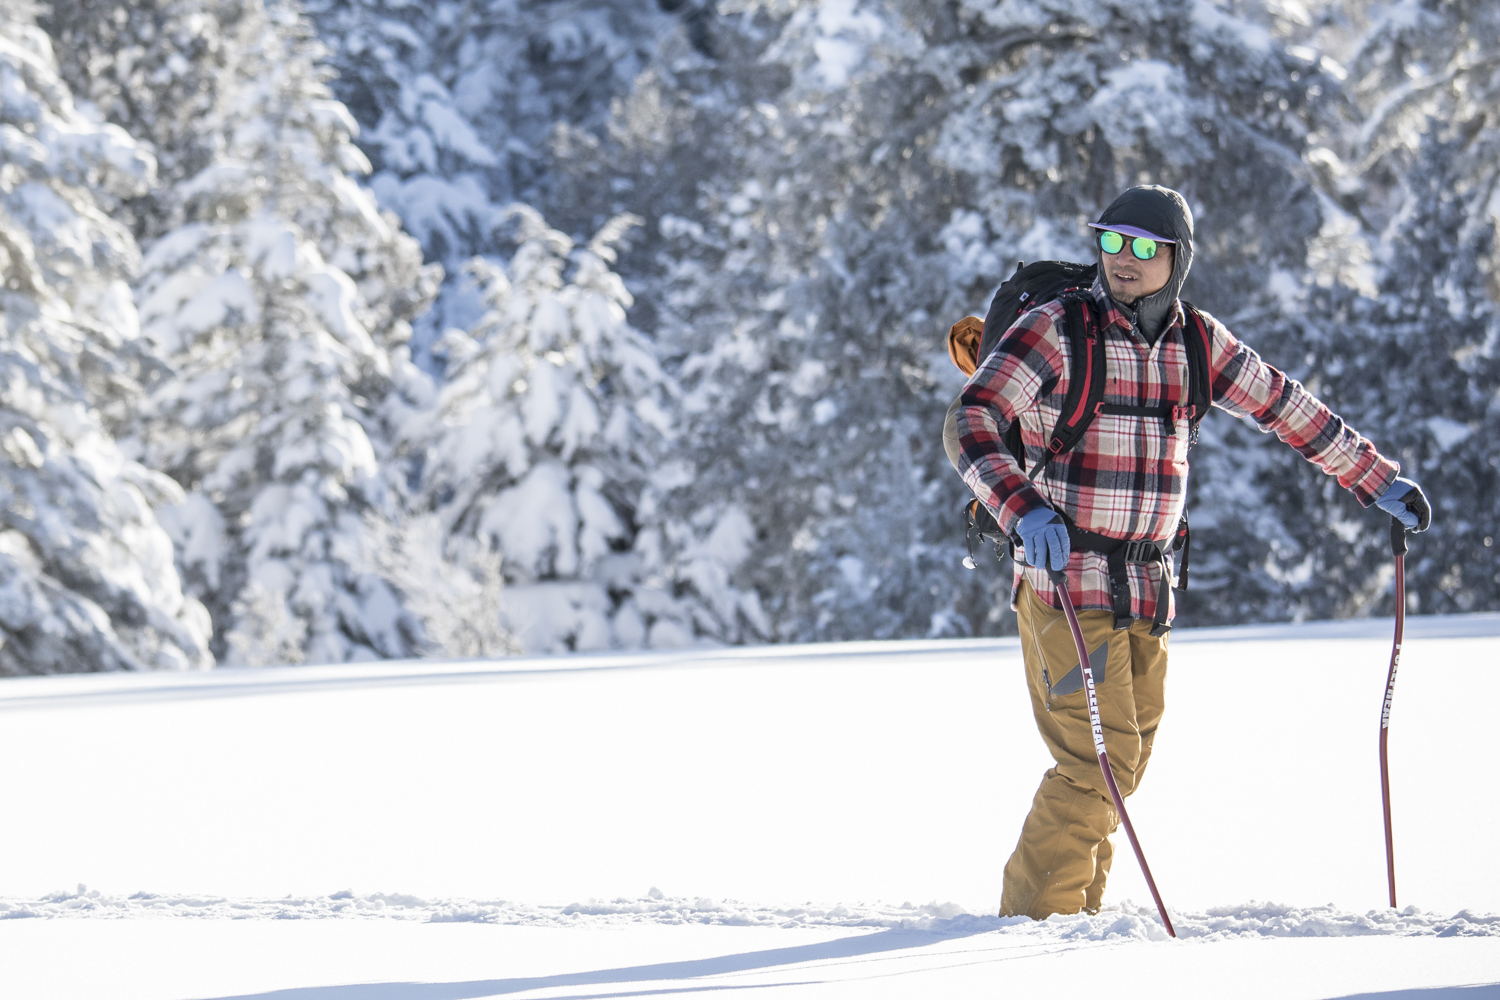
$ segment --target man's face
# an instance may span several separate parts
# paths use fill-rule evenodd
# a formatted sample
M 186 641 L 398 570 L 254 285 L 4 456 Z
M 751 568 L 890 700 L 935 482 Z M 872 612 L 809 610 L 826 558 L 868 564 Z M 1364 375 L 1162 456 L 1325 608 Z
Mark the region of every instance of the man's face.
M 1173 268 L 1174 248 L 1171 244 L 1159 244 L 1157 254 L 1150 260 L 1139 260 L 1131 250 L 1131 237 L 1127 235 L 1121 250 L 1116 254 L 1101 253 L 1102 265 L 1111 295 L 1119 302 L 1129 305 L 1164 288 L 1170 280 Z

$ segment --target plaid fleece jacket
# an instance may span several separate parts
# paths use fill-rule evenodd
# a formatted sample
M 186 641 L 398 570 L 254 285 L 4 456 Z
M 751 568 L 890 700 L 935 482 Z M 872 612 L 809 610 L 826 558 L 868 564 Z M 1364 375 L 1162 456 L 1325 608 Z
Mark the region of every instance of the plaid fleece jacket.
M 1059 338 L 1064 308 L 1053 302 L 1023 315 L 967 381 L 957 413 L 963 479 L 1009 535 L 1024 514 L 1043 505 L 1060 510 L 1079 527 L 1115 538 L 1170 540 L 1184 508 L 1188 466 L 1188 423 L 1178 420 L 1171 435 L 1161 418 L 1099 414 L 1074 449 L 1051 460 L 1035 484 L 1022 472 L 1004 444 L 1004 430 L 1019 419 L 1029 469 L 1038 460 L 1059 417 L 1071 376 L 1069 347 Z M 1263 432 L 1272 432 L 1351 491 L 1368 507 L 1396 477 L 1399 468 L 1296 382 L 1268 364 L 1204 312 L 1211 335 L 1212 402 L 1215 406 L 1254 421 Z M 1104 402 L 1131 407 L 1188 402 L 1188 365 L 1180 303 L 1165 333 L 1150 347 L 1096 282 L 1092 291 L 1099 306 L 1108 363 Z M 1112 609 L 1105 557 L 1096 553 L 1074 551 L 1067 567 L 1070 595 L 1079 609 Z M 1160 567 L 1132 564 L 1128 568 L 1134 618 L 1154 617 Z M 1016 565 L 1016 586 L 1025 577 L 1042 600 L 1055 607 L 1056 598 L 1044 572 Z

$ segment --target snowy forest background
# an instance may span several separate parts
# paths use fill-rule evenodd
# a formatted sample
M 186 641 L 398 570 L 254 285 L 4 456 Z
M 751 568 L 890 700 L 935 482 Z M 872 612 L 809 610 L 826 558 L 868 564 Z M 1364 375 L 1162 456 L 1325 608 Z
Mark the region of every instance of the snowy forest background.
M 1423 484 L 1435 504 L 1434 528 L 1415 540 L 1407 577 L 1414 612 L 1500 609 L 1493 536 L 1500 503 L 1500 4 L 1435 0 L 655 0 L 5 0 L 0 28 L 0 674 L 174 668 L 731 643 L 996 634 L 1014 629 L 1003 571 L 962 569 L 961 485 L 940 448 L 940 419 L 962 381 L 943 350 L 948 324 L 977 311 L 1018 259 L 1091 259 L 1084 225 L 1123 187 L 1145 180 L 1183 189 L 1197 214 L 1200 249 L 1186 295 L 1312 389 Z M 1390 613 L 1389 525 L 1275 440 L 1217 412 L 1192 455 L 1193 589 L 1180 599 L 1184 625 Z

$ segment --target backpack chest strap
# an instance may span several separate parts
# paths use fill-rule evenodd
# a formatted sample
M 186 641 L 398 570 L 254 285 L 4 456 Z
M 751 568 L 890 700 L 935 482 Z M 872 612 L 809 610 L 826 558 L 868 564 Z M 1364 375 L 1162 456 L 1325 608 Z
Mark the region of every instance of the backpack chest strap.
M 1197 410 L 1196 406 L 1173 403 L 1164 403 L 1154 406 L 1138 406 L 1098 402 L 1093 410 L 1094 414 L 1114 415 L 1159 418 L 1165 422 L 1166 431 L 1169 436 L 1175 434 L 1176 421 L 1184 420 L 1192 424 Z

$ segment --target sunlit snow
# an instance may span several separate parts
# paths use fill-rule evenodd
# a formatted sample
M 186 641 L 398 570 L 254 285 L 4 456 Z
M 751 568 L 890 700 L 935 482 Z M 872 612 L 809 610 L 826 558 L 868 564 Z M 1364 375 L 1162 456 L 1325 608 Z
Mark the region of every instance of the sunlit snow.
M 1182 940 L 1167 941 L 1130 855 L 1119 849 L 1104 913 L 1038 922 L 996 918 L 1000 873 L 1046 759 L 1030 719 L 1015 641 L 932 641 L 481 661 L 22 679 L 0 688 L 0 754 L 32 762 L 0 777 L 0 792 L 16 820 L 0 828 L 0 853 L 14 859 L 0 893 L 0 931 L 13 996 L 409 1000 L 508 995 L 597 997 L 763 989 L 817 997 L 992 997 L 1055 977 L 1118 970 L 1114 995 L 1336 997 L 1500 981 L 1500 874 L 1483 862 L 1500 805 L 1485 792 L 1488 706 L 1496 700 L 1500 615 L 1410 619 L 1391 723 L 1400 912 L 1387 910 L 1375 743 L 1390 643 L 1389 620 L 1175 632 L 1169 707 L 1149 774 L 1130 809 Z M 80 946 L 101 957 L 85 964 L 63 959 Z

